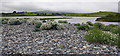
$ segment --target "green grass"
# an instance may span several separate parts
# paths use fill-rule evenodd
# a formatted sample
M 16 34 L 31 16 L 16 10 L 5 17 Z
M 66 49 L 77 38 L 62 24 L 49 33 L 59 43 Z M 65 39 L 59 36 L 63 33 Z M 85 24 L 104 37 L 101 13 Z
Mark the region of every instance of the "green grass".
M 99 18 L 95 21 L 99 21 L 110 22 L 120 22 L 120 14 L 118 13 L 114 14 L 110 14 L 104 17 Z
M 83 24 L 79 26 L 77 26 L 78 31 L 79 30 L 87 30 L 85 31 L 89 30 L 89 26 L 87 24 Z
M 120 27 L 116 27 L 114 28 L 113 28 L 109 31 L 116 34 L 120 34 Z
M 73 24 L 76 26 L 80 26 L 80 23 L 75 23 L 77 24 Z
M 100 23 L 94 23 L 94 25 L 93 26 L 99 29 L 102 29 L 106 26 L 104 24 Z
M 65 21 L 59 20 L 58 23 L 68 23 L 68 21 Z
M 58 13 L 54 12 L 50 13 L 35 13 L 29 12 L 25 12 L 23 13 L 5 13 L 1 15 L 4 16 L 75 16 L 88 17 L 103 17 L 110 14 L 115 14 L 115 12 L 101 12 L 87 13 Z
M 111 24 L 109 25 L 107 25 L 102 28 L 103 31 L 110 31 L 112 29 L 117 27 L 118 28 L 120 26 Z
M 54 19 L 52 20 L 57 19 L 68 19 L 66 18 L 45 18 L 42 20 L 47 20 Z
M 117 45 L 119 49 L 120 47 L 120 35 L 117 42 Z
M 68 14 L 65 16 L 76 16 L 89 17 L 102 17 L 106 16 L 110 14 L 117 14 L 114 12 L 97 12 L 93 13 L 87 13 L 75 14 Z
M 86 22 L 88 25 L 93 26 L 93 23 L 90 21 Z

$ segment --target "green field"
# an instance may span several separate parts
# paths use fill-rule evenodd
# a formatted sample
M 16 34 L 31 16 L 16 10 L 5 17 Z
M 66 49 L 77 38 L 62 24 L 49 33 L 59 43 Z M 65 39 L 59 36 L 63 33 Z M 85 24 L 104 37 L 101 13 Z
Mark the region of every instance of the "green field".
M 101 12 L 87 13 L 59 13 L 53 12 L 43 13 L 39 13 L 27 12 L 24 12 L 20 13 L 3 13 L 2 16 L 76 16 L 89 17 L 101 17 L 111 14 L 117 14 L 114 12 Z
M 99 21 L 112 22 L 120 22 L 120 14 L 118 13 L 114 14 L 110 14 L 104 17 L 99 18 L 95 21 Z
M 119 20 L 120 16 L 120 14 L 115 12 L 105 12 L 99 11 L 101 12 L 87 13 L 58 13 L 54 12 L 42 13 L 37 13 L 33 12 L 35 13 L 31 12 L 27 12 L 17 13 L 3 13 L 0 15 L 4 17 L 7 16 L 73 16 L 86 17 L 102 17 L 100 18 L 99 18 L 95 21 L 101 21 L 114 22 L 120 22 L 120 18 Z
M 87 13 L 75 14 L 68 14 L 65 16 L 76 16 L 89 17 L 102 17 L 106 16 L 110 14 L 117 14 L 114 12 L 97 12 L 93 13 Z

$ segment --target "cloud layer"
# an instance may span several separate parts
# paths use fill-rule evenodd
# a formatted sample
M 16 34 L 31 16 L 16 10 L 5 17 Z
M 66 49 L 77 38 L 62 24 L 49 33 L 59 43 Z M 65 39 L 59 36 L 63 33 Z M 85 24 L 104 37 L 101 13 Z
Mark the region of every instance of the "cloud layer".
M 118 2 L 120 0 L 0 0 L 3 2 Z
M 105 1 L 109 1 L 107 0 L 103 1 L 105 0 L 97 0 L 101 2 L 97 2 L 94 0 L 74 0 L 76 1 L 72 0 L 67 1 L 69 0 L 59 0 L 61 1 L 57 0 L 48 0 L 50 1 L 46 0 L 36 0 L 38 1 L 34 0 L 35 1 L 31 0 L 27 1 L 29 0 L 2 0 L 2 3 L 0 3 L 1 4 L 3 5 L 1 6 L 2 8 L 0 11 L 1 12 L 11 12 L 15 10 L 18 11 L 38 11 L 45 10 L 60 11 L 70 12 L 83 13 L 91 12 L 104 11 L 110 11 L 117 12 L 118 10 L 118 5 L 117 1 L 119 0 L 108 0 L 111 2 L 107 2 Z M 94 2 L 89 2 L 92 1 Z M 80 2 L 81 1 L 83 2 Z

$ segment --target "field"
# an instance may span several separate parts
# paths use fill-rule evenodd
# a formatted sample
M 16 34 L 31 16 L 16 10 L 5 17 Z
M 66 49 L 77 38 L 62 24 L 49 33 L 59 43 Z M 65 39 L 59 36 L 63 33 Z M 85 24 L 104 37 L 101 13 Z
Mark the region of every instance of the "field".
M 60 13 L 52 12 L 42 13 L 28 12 L 23 12 L 19 13 L 2 13 L 2 16 L 75 16 L 88 17 L 101 17 L 106 16 L 110 14 L 117 14 L 114 12 L 101 12 L 87 13 Z
M 119 20 L 120 16 L 120 14 L 119 13 L 111 12 L 103 12 L 99 11 L 101 12 L 89 13 L 58 13 L 54 12 L 42 13 L 37 13 L 33 12 L 35 13 L 31 12 L 27 12 L 15 13 L 3 13 L 0 15 L 4 17 L 7 16 L 73 16 L 86 17 L 102 17 L 100 18 L 99 18 L 95 21 L 99 21 L 112 22 L 120 22 L 120 18 Z M 50 18 L 45 18 L 48 19 Z M 56 17 L 55 19 L 57 19 Z M 59 19 L 59 18 L 58 17 L 58 19 Z M 64 18 L 63 17 L 63 19 L 64 19 Z

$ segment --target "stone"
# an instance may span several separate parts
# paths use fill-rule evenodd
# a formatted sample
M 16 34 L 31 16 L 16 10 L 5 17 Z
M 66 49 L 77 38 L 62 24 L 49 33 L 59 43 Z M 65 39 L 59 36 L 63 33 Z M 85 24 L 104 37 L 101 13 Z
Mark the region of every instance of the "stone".
M 87 47 L 88 46 L 84 46 L 82 47 L 86 49 Z

